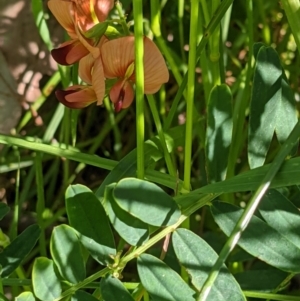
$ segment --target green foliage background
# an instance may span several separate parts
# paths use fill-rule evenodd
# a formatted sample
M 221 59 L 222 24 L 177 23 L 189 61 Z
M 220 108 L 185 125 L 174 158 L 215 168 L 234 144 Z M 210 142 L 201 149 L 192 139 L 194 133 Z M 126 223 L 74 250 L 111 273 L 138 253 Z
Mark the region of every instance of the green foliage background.
M 141 39 L 142 34 L 152 37 L 164 56 L 170 71 L 170 81 L 155 95 L 144 96 L 137 87 L 135 105 L 115 115 L 108 97 L 102 107 L 93 106 L 80 111 L 70 110 L 58 103 L 50 91 L 56 86 L 65 87 L 78 81 L 76 66 L 71 68 L 60 67 L 44 87 L 44 95 L 31 105 L 43 118 L 46 128 L 35 127 L 30 111 L 24 113 L 14 135 L 0 135 L 0 143 L 5 146 L 1 151 L 0 172 L 16 179 L 16 185 L 7 189 L 8 205 L 0 204 L 1 220 L 11 209 L 12 219 L 0 235 L 3 250 L 0 254 L 1 274 L 0 298 L 7 301 L 11 296 L 17 300 L 131 300 L 300 300 L 299 276 L 300 272 L 299 202 L 300 164 L 298 153 L 300 126 L 298 122 L 300 22 L 300 3 L 296 0 L 268 1 L 198 0 L 184 1 L 158 0 L 144 1 L 120 1 L 130 25 L 136 39 Z M 32 0 L 32 13 L 41 36 L 48 48 L 52 50 L 51 29 L 47 25 L 49 12 L 41 0 Z M 35 224 L 18 231 L 24 216 Z M 143 59 L 137 52 L 136 61 Z

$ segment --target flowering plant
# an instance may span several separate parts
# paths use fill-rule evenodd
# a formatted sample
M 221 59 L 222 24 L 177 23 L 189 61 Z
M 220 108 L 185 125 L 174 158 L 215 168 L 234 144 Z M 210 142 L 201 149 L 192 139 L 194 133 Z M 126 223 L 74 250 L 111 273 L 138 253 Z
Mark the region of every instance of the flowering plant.
M 135 58 L 134 38 L 128 31 L 111 35 L 110 36 L 109 31 L 112 27 L 107 24 L 115 24 L 107 21 L 108 14 L 114 8 L 114 0 L 48 0 L 48 6 L 53 14 L 69 35 L 70 40 L 62 44 L 57 48 L 52 50 L 51 54 L 57 63 L 64 65 L 71 65 L 79 61 L 79 76 L 85 84 L 71 86 L 64 90 L 60 90 L 56 91 L 56 95 L 59 101 L 68 107 L 77 109 L 85 107 L 95 102 L 99 105 L 103 104 L 103 99 L 107 93 L 114 105 L 116 111 L 129 107 L 134 100 L 135 68 L 134 56 Z M 144 36 L 144 85 L 146 94 L 152 94 L 157 92 L 160 88 L 162 84 L 167 82 L 169 78 L 168 70 L 162 55 L 156 45 L 148 38 Z M 115 80 L 107 92 L 106 90 L 106 81 Z

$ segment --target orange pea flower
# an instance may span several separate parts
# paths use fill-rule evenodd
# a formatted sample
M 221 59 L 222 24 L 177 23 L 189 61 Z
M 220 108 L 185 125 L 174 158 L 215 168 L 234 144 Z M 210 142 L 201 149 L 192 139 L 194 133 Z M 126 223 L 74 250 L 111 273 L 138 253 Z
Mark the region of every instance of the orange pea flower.
M 134 48 L 134 36 L 127 36 L 108 41 L 105 37 L 100 43 L 100 56 L 96 59 L 90 54 L 81 59 L 79 63 L 79 75 L 89 86 L 76 86 L 70 87 L 64 91 L 57 91 L 56 95 L 60 102 L 71 108 L 83 108 L 96 101 L 98 105 L 102 104 L 105 93 L 105 79 L 116 79 L 115 83 L 110 90 L 109 94 L 110 98 L 114 105 L 117 112 L 130 106 L 134 98 L 135 71 L 134 64 L 135 55 Z M 154 94 L 159 90 L 162 84 L 167 82 L 169 78 L 169 73 L 162 55 L 156 45 L 148 38 L 144 36 L 144 90 L 145 94 Z
M 110 91 L 110 100 L 114 103 L 116 111 L 129 107 L 134 98 L 134 93 L 133 86 L 135 82 L 135 75 L 134 60 L 135 56 L 134 49 L 134 36 L 126 36 L 106 42 L 101 46 L 101 54 L 105 79 L 111 79 L 116 78 L 118 79 Z M 144 90 L 145 94 L 154 94 L 159 90 L 162 84 L 167 82 L 169 78 L 169 74 L 163 57 L 156 45 L 148 38 L 144 36 Z M 97 72 L 96 67 L 95 66 L 93 72 Z M 99 97 L 99 93 L 97 93 L 97 97 Z
M 89 53 L 93 51 L 94 47 L 90 46 L 92 44 L 92 40 L 85 39 L 81 34 L 80 31 L 84 32 L 97 23 L 105 20 L 110 10 L 113 8 L 114 2 L 113 0 L 48 0 L 48 7 L 58 21 L 67 32 L 71 39 L 71 40 L 62 44 L 57 48 L 52 50 L 51 53 L 56 62 L 62 65 L 70 65 L 78 61 Z M 90 8 L 93 7 L 93 12 Z

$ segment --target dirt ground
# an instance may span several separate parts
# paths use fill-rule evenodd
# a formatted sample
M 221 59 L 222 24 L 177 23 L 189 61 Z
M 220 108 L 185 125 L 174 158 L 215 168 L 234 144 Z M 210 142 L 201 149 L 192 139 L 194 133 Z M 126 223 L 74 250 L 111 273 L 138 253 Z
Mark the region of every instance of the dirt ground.
M 40 81 L 45 77 L 50 77 L 57 68 L 57 66 L 39 35 L 38 31 L 35 25 L 31 9 L 31 0 L 0 0 L 0 133 L 9 133 L 12 127 L 16 125 L 21 114 L 21 102 L 25 101 L 28 103 L 33 103 L 41 93 Z M 53 43 L 56 47 L 63 40 L 63 30 L 53 17 L 47 8 L 47 1 L 41 0 L 33 0 L 36 1 L 42 1 L 45 9 L 45 16 L 49 17 L 48 23 L 50 28 Z

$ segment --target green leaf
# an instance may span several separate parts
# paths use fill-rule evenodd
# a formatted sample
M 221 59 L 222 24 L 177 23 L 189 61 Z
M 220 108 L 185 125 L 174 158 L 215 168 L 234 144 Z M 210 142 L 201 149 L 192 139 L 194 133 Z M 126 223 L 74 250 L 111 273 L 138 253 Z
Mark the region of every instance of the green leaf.
M 108 25 L 108 22 L 104 21 L 105 22 L 101 22 L 95 25 L 91 28 L 85 32 L 84 31 L 84 36 L 87 38 L 101 38 L 107 29 Z
M 208 174 L 210 182 L 217 182 L 225 179 L 228 160 L 229 151 L 232 140 L 232 97 L 231 92 L 227 85 L 224 84 L 214 87 L 211 91 L 208 104 L 207 126 L 206 135 L 206 140 L 205 144 L 206 148 L 206 154 Z
M 5 215 L 10 211 L 10 208 L 4 203 L 0 203 L 0 220 L 2 220 Z
M 283 144 L 288 137 L 291 132 L 296 124 L 298 120 L 297 115 L 297 111 L 295 105 L 295 100 L 293 92 L 291 88 L 288 83 L 287 78 L 283 70 L 282 79 L 282 84 L 281 82 L 282 90 L 281 101 L 277 108 L 276 125 L 275 131 L 279 142 Z M 295 153 L 296 149 L 296 145 L 294 150 L 291 153 Z
M 51 236 L 50 247 L 51 254 L 60 274 L 63 278 L 71 283 L 76 284 L 84 280 L 86 276 L 85 271 L 85 264 L 83 256 L 81 251 L 81 247 L 78 236 L 76 235 L 76 231 L 72 228 L 66 225 L 61 225 L 54 228 Z
M 118 182 L 113 192 L 114 198 L 119 206 L 124 210 L 148 224 L 156 226 L 166 226 L 171 225 L 177 222 L 181 214 L 181 213 L 174 199 L 164 192 L 161 188 L 154 184 L 149 182 L 134 178 L 127 178 Z
M 101 293 L 103 300 L 134 301 L 133 297 L 131 295 L 128 291 L 124 286 L 120 280 L 109 275 L 101 280 L 100 285 Z
M 229 179 L 222 182 L 214 183 L 203 187 L 194 191 L 193 193 L 216 193 L 216 194 L 233 192 L 248 191 L 253 191 L 258 188 L 262 181 L 266 173 L 270 169 L 270 164 L 257 168 L 252 170 L 248 171 Z M 300 184 L 300 157 L 285 161 L 281 168 L 272 181 L 270 187 L 273 188 L 296 185 Z
M 236 273 L 234 276 L 240 285 L 243 290 L 251 290 L 265 292 L 272 292 L 278 288 L 283 281 L 287 278 L 289 274 L 280 270 L 270 267 L 269 269 L 247 270 L 241 273 Z
M 100 202 L 91 190 L 82 185 L 73 185 L 68 187 L 66 194 L 66 205 L 68 217 L 71 226 L 77 230 L 80 234 L 79 238 L 84 247 L 89 251 L 93 258 L 97 260 L 100 263 L 104 265 L 112 261 L 110 255 L 115 255 L 116 253 L 113 235 L 109 223 L 106 213 Z
M 300 214 L 298 209 L 286 198 L 279 192 L 275 190 L 269 190 L 265 195 L 259 206 L 259 211 L 266 223 L 270 226 L 278 231 L 282 235 L 300 249 L 299 228 L 300 230 Z
M 182 279 L 179 275 L 164 263 L 164 262 L 153 256 L 148 254 L 142 254 L 137 261 L 138 274 L 143 285 L 154 301 L 172 301 L 176 300 L 193 301 L 195 300 L 193 296 L 195 293 Z
M 86 292 L 81 290 L 77 290 L 74 295 L 73 294 L 70 301 L 96 301 L 99 300 L 90 294 Z
M 276 127 L 276 120 L 277 108 L 280 103 L 281 97 L 282 69 L 279 58 L 275 50 L 271 47 L 262 46 L 258 52 L 256 66 L 254 72 L 252 95 L 250 106 L 249 135 L 248 150 L 249 167 L 254 168 L 263 165 Z
M 206 279 L 208 274 L 218 257 L 217 253 L 202 239 L 192 232 L 186 229 L 178 229 L 173 233 L 172 240 L 173 247 L 179 261 L 187 271 L 196 289 L 200 291 Z M 238 284 L 225 265 L 224 264 L 211 290 L 207 299 L 212 301 L 216 300 L 220 301 L 224 300 L 225 301 L 229 300 L 234 301 L 246 300 Z
M 126 177 L 132 177 L 136 176 L 137 164 L 136 157 L 137 159 L 137 152 L 135 148 L 121 160 L 118 163 L 114 168 L 104 180 L 96 192 L 96 196 L 100 198 L 104 197 L 105 187 L 110 184 L 117 182 Z M 153 163 L 161 159 L 163 155 L 161 143 L 158 137 L 155 137 L 150 140 L 147 140 L 145 143 L 144 155 L 145 161 L 144 163 L 146 168 Z M 170 152 L 176 147 L 183 145 L 183 141 L 185 133 L 185 126 L 181 125 L 173 128 L 166 132 L 165 134 L 167 146 Z M 175 189 L 178 185 L 175 179 L 174 184 Z
M 128 243 L 133 246 L 141 245 L 148 239 L 149 233 L 148 229 L 148 225 L 144 223 L 140 220 L 134 216 L 125 211 L 120 208 L 114 199 L 113 194 L 113 190 L 116 184 L 112 184 L 107 186 L 105 191 L 105 195 L 102 202 L 105 209 L 109 217 L 110 221 L 115 229 L 124 240 Z
M 13 240 L 10 245 L 7 246 L 0 255 L 0 264 L 2 267 L 2 272 L 1 277 L 7 277 L 17 268 L 30 252 L 35 245 L 40 235 L 41 231 L 39 225 L 32 225 L 27 227 L 24 231 Z
M 35 299 L 34 295 L 30 292 L 24 292 L 22 293 L 18 296 L 16 297 L 15 301 L 35 301 Z
M 238 243 L 242 248 L 255 257 L 277 268 L 287 272 L 296 273 L 300 273 L 300 250 L 294 243 L 289 241 L 281 234 L 257 217 L 253 216 L 248 226 L 242 235 Z M 242 209 L 236 206 L 226 203 L 218 202 L 214 202 L 211 207 L 211 211 L 216 222 L 225 234 L 229 236 L 238 220 L 242 214 Z
M 57 298 L 61 295 L 62 290 L 60 282 L 55 272 L 54 264 L 52 260 L 42 257 L 40 257 L 35 260 L 33 267 L 32 276 L 32 281 L 33 289 L 35 296 L 39 299 L 43 301 L 49 301 L 53 300 Z

